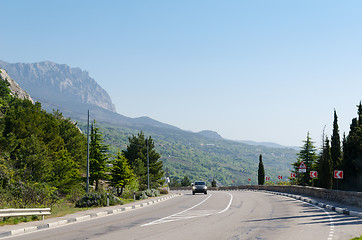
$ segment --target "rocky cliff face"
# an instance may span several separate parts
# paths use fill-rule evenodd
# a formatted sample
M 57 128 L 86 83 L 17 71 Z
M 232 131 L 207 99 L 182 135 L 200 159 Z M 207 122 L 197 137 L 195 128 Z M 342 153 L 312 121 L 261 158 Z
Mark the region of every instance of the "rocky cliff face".
M 80 104 L 93 105 L 110 111 L 115 112 L 115 107 L 112 102 L 110 97 L 106 91 L 100 87 L 94 79 L 89 76 L 88 72 L 83 71 L 79 68 L 71 68 L 64 64 L 58 64 L 48 61 L 28 64 L 26 63 L 17 63 L 13 64 L 0 61 L 0 68 L 5 69 L 12 78 L 37 101 L 42 102 L 43 105 L 47 105 L 51 108 L 56 109 L 58 105 L 75 107 L 73 106 L 78 103 Z
M 8 81 L 10 85 L 9 87 L 11 91 L 12 95 L 22 99 L 27 99 L 34 103 L 34 102 L 28 93 L 21 88 L 7 73 L 5 70 L 0 68 L 0 80 L 3 81 Z

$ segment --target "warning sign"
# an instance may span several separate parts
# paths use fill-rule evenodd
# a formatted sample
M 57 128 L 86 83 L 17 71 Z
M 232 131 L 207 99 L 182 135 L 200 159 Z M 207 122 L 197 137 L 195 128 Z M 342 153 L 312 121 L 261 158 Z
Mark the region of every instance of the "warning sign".
M 299 166 L 299 172 L 306 172 L 307 167 L 306 166 L 303 161 L 302 161 Z

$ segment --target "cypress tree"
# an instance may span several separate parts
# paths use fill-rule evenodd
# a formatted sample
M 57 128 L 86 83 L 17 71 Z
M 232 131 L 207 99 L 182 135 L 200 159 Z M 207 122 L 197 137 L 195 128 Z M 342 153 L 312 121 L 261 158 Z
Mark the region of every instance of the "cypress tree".
M 264 185 L 265 179 L 265 174 L 264 167 L 262 159 L 262 155 L 260 155 L 259 158 L 258 176 L 258 185 Z
M 212 187 L 217 187 L 217 183 L 214 177 L 211 183 Z
M 350 127 L 349 135 L 345 138 L 343 146 L 343 165 L 344 175 L 343 184 L 343 188 L 350 190 L 362 191 L 362 106 L 360 101 L 358 108 L 358 118 L 353 118 Z
M 332 170 L 341 170 L 342 166 L 342 158 L 341 147 L 339 131 L 338 123 L 338 119 L 337 114 L 335 109 L 334 111 L 334 116 L 333 129 L 333 133 L 331 139 L 331 156 Z
M 331 159 L 330 146 L 328 137 L 327 136 L 323 142 L 323 148 L 317 165 L 319 178 L 318 185 L 323 188 L 328 188 L 328 189 L 332 187 L 332 178 Z

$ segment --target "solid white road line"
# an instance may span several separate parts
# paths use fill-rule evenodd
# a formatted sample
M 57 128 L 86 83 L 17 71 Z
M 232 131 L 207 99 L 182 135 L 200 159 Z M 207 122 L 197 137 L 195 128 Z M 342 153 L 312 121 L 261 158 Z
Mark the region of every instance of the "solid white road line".
M 199 203 L 187 209 L 180 212 L 151 222 L 140 226 L 146 226 L 158 224 L 170 222 L 187 219 L 193 218 L 200 217 L 208 216 L 222 213 L 228 210 L 229 209 L 233 199 L 233 197 L 230 193 L 226 193 L 230 195 L 230 200 L 226 208 L 220 211 L 216 210 L 201 210 L 189 211 L 191 210 L 207 201 L 212 195 L 211 193 L 206 199 L 205 199 Z

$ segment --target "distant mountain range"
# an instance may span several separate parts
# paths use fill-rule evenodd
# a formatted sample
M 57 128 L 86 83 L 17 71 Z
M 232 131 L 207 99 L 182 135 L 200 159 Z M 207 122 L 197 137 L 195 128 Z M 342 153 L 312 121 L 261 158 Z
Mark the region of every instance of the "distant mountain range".
M 191 179 L 198 177 L 206 180 L 218 175 L 221 184 L 228 184 L 232 181 L 236 183 L 247 183 L 247 178 L 255 175 L 259 153 L 268 156 L 265 160 L 265 165 L 270 167 L 270 175 L 287 174 L 290 168 L 290 164 L 295 158 L 296 151 L 274 143 L 258 143 L 250 141 L 242 141 L 238 142 L 223 139 L 217 132 L 207 130 L 195 133 L 182 130 L 177 127 L 157 121 L 148 117 L 130 118 L 117 113 L 109 95 L 87 72 L 77 68 L 72 68 L 64 64 L 58 64 L 48 61 L 37 63 L 8 63 L 0 60 L 0 68 L 5 69 L 11 78 L 16 82 L 36 101 L 41 102 L 43 108 L 49 112 L 59 109 L 63 115 L 79 122 L 80 127 L 84 129 L 88 109 L 91 113 L 91 117 L 101 124 L 107 140 L 113 147 L 113 151 L 124 148 L 130 134 L 135 134 L 142 130 L 146 135 L 150 135 L 159 143 L 158 147 L 165 165 L 176 178 L 181 178 L 185 175 L 189 175 Z

